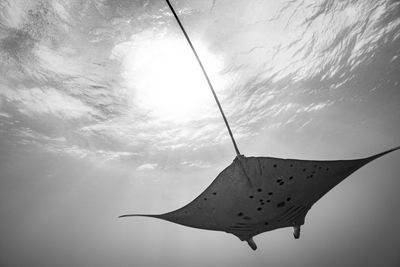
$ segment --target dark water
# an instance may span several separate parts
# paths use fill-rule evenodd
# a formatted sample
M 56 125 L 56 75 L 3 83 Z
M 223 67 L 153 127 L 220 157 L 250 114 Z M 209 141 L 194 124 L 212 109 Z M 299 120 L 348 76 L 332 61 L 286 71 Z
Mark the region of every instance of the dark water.
M 288 228 L 255 237 L 260 249 L 255 254 L 233 237 L 219 233 L 196 230 L 149 220 L 121 221 L 115 218 L 120 214 L 130 212 L 156 213 L 175 209 L 198 195 L 234 157 L 234 151 L 210 92 L 177 25 L 163 1 L 4 1 L 0 2 L 0 215 L 0 266 L 186 266 L 190 265 L 223 266 L 399 266 L 398 243 L 400 239 L 396 227 L 400 222 L 397 210 L 399 181 L 399 153 L 387 156 L 359 171 L 322 199 L 308 215 L 302 239 L 294 241 Z M 173 2 L 211 77 L 243 154 L 297 158 L 334 159 L 366 156 L 400 144 L 400 7 L 398 1 L 215 1 L 182 0 Z

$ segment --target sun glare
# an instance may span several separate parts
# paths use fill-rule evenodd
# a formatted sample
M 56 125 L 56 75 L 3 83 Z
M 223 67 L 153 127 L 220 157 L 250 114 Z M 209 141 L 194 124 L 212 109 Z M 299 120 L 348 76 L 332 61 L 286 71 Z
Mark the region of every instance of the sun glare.
M 143 42 L 132 48 L 125 59 L 125 78 L 129 80 L 130 87 L 134 89 L 134 95 L 135 103 L 141 108 L 146 110 L 159 119 L 177 122 L 183 122 L 199 118 L 205 115 L 213 102 L 212 95 L 199 66 L 190 48 L 184 39 L 168 38 L 166 39 L 159 39 Z M 203 63 L 215 87 L 223 85 L 221 79 L 216 75 L 221 68 L 221 62 L 214 56 L 200 45 L 196 43 L 196 48 Z

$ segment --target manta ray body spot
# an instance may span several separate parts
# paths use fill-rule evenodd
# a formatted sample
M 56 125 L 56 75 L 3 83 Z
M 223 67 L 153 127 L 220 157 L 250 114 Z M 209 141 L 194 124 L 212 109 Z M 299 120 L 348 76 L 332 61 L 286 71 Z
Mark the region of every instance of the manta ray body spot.
M 280 201 L 277 205 L 278 208 L 284 207 L 285 206 L 285 202 L 283 200 L 281 203 Z

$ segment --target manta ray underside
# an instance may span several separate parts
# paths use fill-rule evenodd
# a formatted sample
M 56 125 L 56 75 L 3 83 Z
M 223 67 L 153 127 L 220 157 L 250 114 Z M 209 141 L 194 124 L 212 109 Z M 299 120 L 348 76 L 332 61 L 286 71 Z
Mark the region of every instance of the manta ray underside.
M 270 157 L 246 157 L 242 156 L 236 157 L 232 163 L 220 173 L 207 189 L 191 202 L 185 206 L 174 211 L 158 215 L 144 215 L 138 214 L 124 215 L 119 217 L 138 216 L 154 217 L 190 227 L 211 230 L 222 231 L 233 234 L 243 241 L 247 241 L 254 251 L 257 247 L 252 237 L 261 233 L 284 227 L 293 227 L 296 240 L 300 235 L 300 226 L 304 224 L 305 216 L 312 206 L 316 202 L 330 190 L 355 171 L 371 161 L 400 148 L 398 147 L 367 158 L 349 160 L 321 161 L 274 158 Z

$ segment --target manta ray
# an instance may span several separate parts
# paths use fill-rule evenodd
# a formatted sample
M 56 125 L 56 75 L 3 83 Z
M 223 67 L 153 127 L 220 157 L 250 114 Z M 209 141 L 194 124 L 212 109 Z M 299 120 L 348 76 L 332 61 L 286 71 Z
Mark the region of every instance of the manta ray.
M 265 232 L 286 227 L 293 227 L 293 235 L 297 240 L 300 236 L 300 227 L 304 224 L 306 215 L 312 206 L 324 195 L 351 174 L 366 164 L 384 155 L 400 148 L 400 146 L 369 157 L 357 159 L 324 161 L 312 160 L 287 159 L 268 157 L 253 157 L 237 156 L 229 166 L 223 170 L 209 186 L 196 198 L 191 202 L 183 207 L 170 212 L 158 215 L 135 214 L 123 215 L 119 217 L 142 216 L 156 218 L 195 228 L 210 230 L 222 231 L 233 234 L 243 241 L 247 242 L 254 251 L 257 247 L 252 237 Z
M 312 160 L 287 159 L 268 157 L 246 157 L 240 153 L 220 103 L 209 78 L 191 41 L 173 8 L 170 2 L 166 1 L 191 48 L 207 81 L 226 126 L 236 152 L 236 156 L 232 163 L 220 173 L 210 185 L 193 201 L 181 208 L 167 213 L 157 215 L 137 214 L 123 215 L 119 217 L 141 216 L 157 218 L 190 227 L 209 230 L 222 231 L 236 235 L 241 241 L 246 241 L 254 251 L 257 247 L 252 237 L 265 232 L 286 227 L 293 227 L 293 234 L 295 239 L 300 238 L 300 227 L 304 224 L 306 215 L 312 206 L 329 191 L 351 174 L 366 164 L 390 152 L 400 149 L 397 147 L 369 157 L 349 160 L 334 160 L 328 161 Z

